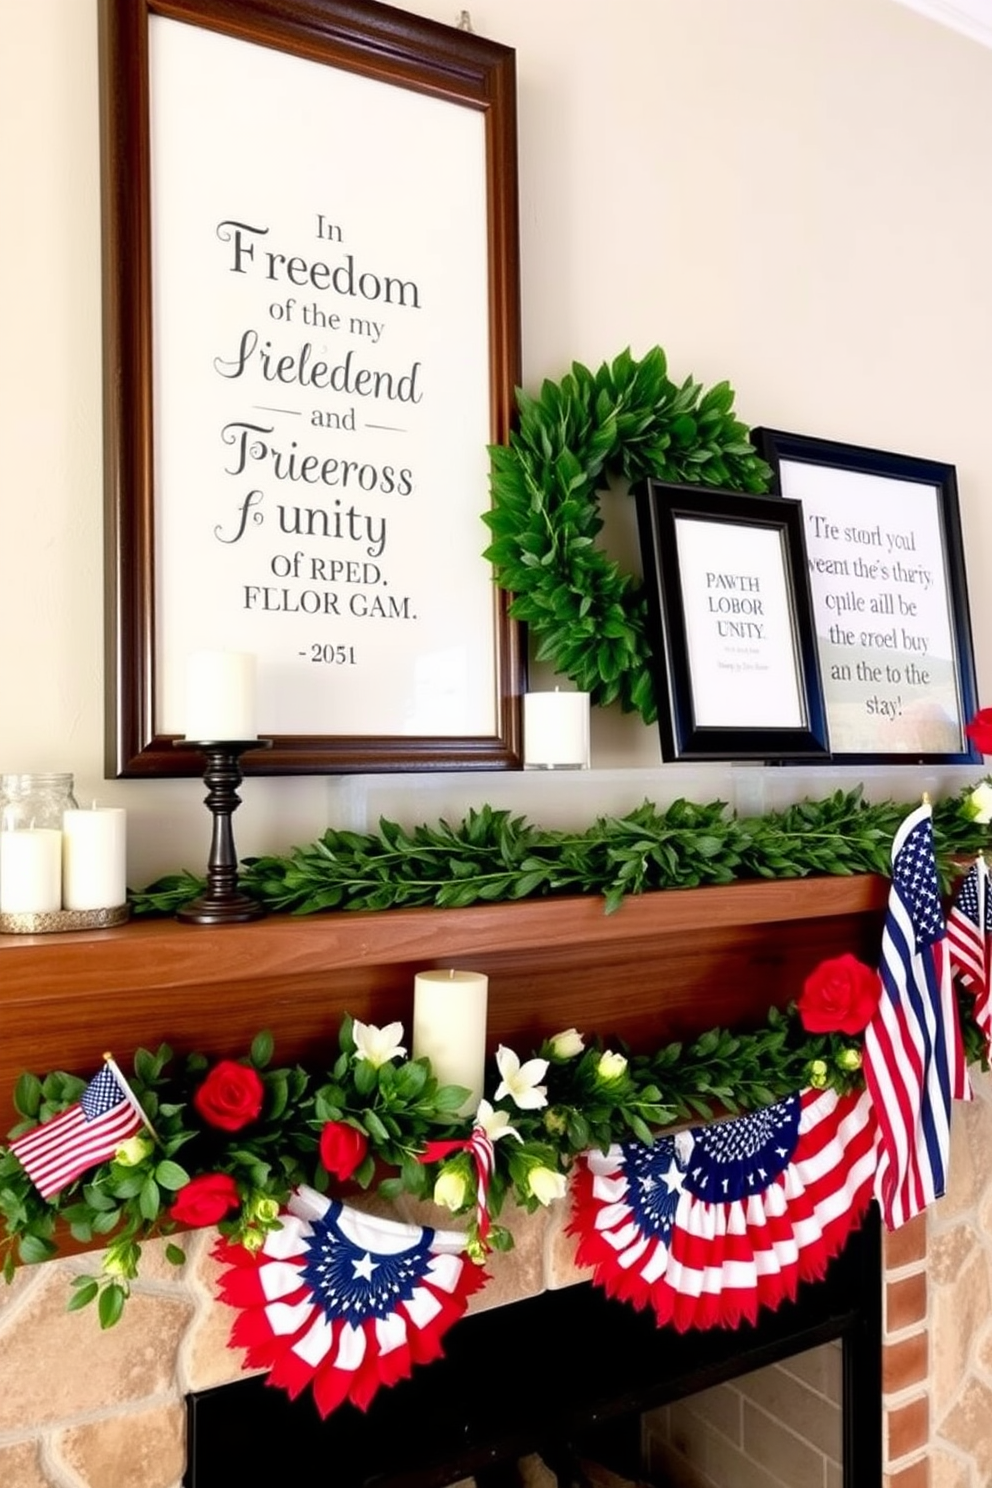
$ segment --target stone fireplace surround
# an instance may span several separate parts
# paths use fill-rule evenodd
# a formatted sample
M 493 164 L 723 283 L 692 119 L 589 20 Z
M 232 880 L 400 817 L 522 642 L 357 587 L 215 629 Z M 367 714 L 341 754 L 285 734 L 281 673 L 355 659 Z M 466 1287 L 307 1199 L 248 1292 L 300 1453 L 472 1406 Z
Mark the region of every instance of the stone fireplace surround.
M 397 1016 L 409 1026 L 413 971 L 429 965 L 471 966 L 491 974 L 490 1038 L 529 1050 L 543 1034 L 572 1024 L 646 1049 L 715 1024 L 746 1027 L 794 995 L 804 973 L 823 956 L 849 949 L 869 960 L 875 955 L 886 884 L 865 878 L 740 885 L 648 895 L 607 918 L 598 899 L 547 901 L 464 910 L 348 914 L 213 930 L 158 921 L 90 935 L 0 938 L 0 972 L 5 1036 L 0 1049 L 0 1091 L 8 1092 L 21 1068 L 88 1068 L 113 1024 L 114 1053 L 125 1060 L 140 1042 L 238 1054 L 258 1027 L 272 1027 L 282 1059 L 310 1057 L 333 1040 L 342 1012 L 383 1022 Z M 214 1301 L 210 1235 L 188 1239 L 189 1260 L 178 1275 L 153 1241 L 123 1324 L 103 1335 L 90 1315 L 66 1315 L 67 1273 L 96 1264 L 96 1257 L 78 1256 L 23 1271 L 0 1299 L 0 1480 L 6 1488 L 176 1488 L 184 1472 L 184 1396 L 239 1377 L 240 1358 L 225 1347 L 231 1313 Z M 977 1102 L 956 1107 L 950 1193 L 926 1215 L 884 1241 L 885 1333 L 881 1360 L 885 1488 L 985 1488 L 992 1479 L 992 1452 L 985 1427 L 992 1404 L 992 1331 L 989 1302 L 992 1124 L 992 1085 L 979 1074 Z M 479 1304 L 485 1307 L 577 1281 L 562 1212 L 519 1217 L 516 1252 L 496 1259 Z

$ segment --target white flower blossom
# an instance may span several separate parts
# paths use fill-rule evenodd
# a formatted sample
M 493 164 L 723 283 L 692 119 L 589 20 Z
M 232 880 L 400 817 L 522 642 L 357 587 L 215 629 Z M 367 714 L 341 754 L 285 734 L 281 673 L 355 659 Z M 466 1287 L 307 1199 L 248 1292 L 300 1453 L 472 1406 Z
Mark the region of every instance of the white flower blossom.
M 536 1166 L 528 1173 L 527 1184 L 529 1194 L 545 1206 L 558 1199 L 564 1199 L 566 1192 L 566 1177 L 545 1166 Z
M 611 1082 L 620 1078 L 626 1070 L 628 1062 L 625 1056 L 615 1052 L 607 1050 L 600 1057 L 597 1067 L 597 1073 L 602 1082 Z
M 509 1095 L 519 1109 L 530 1110 L 540 1109 L 547 1104 L 547 1089 L 539 1083 L 548 1070 L 548 1060 L 532 1059 L 521 1065 L 518 1055 L 506 1046 L 500 1045 L 496 1053 L 496 1062 L 502 1080 L 495 1092 L 496 1101 Z
M 494 1143 L 502 1137 L 511 1136 L 519 1141 L 523 1141 L 521 1134 L 509 1124 L 509 1114 L 504 1111 L 496 1111 L 488 1101 L 483 1099 L 479 1104 L 474 1120 L 474 1125 L 482 1129 L 489 1140 Z
M 394 1022 L 381 1029 L 375 1025 L 364 1023 L 356 1019 L 353 1023 L 352 1031 L 356 1049 L 356 1057 L 366 1060 L 376 1068 L 406 1053 L 406 1049 L 400 1042 L 403 1036 L 403 1028 L 401 1022 Z
M 137 1166 L 155 1150 L 152 1141 L 144 1133 L 139 1133 L 123 1141 L 118 1147 L 114 1155 L 114 1161 L 122 1167 Z
M 582 1052 L 585 1046 L 583 1036 L 573 1027 L 553 1035 L 549 1042 L 553 1057 L 564 1060 L 573 1057 Z
M 464 1175 L 456 1169 L 448 1168 L 441 1171 L 436 1180 L 433 1191 L 433 1202 L 440 1207 L 445 1207 L 454 1213 L 459 1211 L 466 1203 L 467 1183 Z
M 970 811 L 973 820 L 979 824 L 989 824 L 992 820 L 992 783 L 983 780 L 969 795 Z

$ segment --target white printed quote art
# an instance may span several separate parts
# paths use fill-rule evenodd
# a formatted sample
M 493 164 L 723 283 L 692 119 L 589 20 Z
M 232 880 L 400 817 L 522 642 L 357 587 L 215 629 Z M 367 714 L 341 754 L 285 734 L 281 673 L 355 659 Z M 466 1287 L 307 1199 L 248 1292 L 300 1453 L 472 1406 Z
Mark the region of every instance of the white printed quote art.
M 497 731 L 495 610 L 482 513 L 488 501 L 489 349 L 485 135 L 481 111 L 155 15 L 150 20 L 153 313 L 154 323 L 157 711 L 163 731 L 181 733 L 185 656 L 203 647 L 254 652 L 258 659 L 259 731 L 292 735 L 491 735 Z
M 956 655 L 943 557 L 945 548 L 936 489 L 931 484 L 783 459 L 781 463 L 782 496 L 801 500 L 824 695 L 829 721 L 832 753 L 956 753 L 962 748 Z

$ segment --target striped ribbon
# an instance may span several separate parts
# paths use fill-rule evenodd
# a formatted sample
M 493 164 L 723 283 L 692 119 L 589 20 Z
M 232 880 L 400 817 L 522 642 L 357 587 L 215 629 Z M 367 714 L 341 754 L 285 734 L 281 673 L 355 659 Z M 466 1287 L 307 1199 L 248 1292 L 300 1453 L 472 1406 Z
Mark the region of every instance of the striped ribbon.
M 454 1153 L 464 1151 L 469 1153 L 475 1166 L 477 1190 L 477 1228 L 480 1240 L 485 1240 L 490 1228 L 490 1218 L 487 1205 L 488 1185 L 495 1161 L 494 1144 L 482 1126 L 476 1126 L 468 1138 L 428 1143 L 423 1153 L 418 1155 L 418 1161 L 424 1164 L 440 1161 Z

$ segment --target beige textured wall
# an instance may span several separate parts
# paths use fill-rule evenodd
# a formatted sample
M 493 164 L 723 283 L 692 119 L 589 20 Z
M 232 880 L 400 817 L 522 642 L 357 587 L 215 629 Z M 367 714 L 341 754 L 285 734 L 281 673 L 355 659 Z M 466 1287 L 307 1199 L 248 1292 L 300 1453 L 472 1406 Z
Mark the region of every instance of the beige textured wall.
M 885 0 L 480 0 L 470 10 L 475 30 L 516 47 L 519 87 L 524 384 L 561 376 L 573 358 L 595 365 L 629 345 L 636 355 L 663 344 L 675 375 L 733 382 L 744 420 L 955 462 L 959 470 L 980 681 L 992 697 L 992 604 L 978 578 L 992 547 L 992 458 L 985 429 L 992 400 L 992 201 L 986 187 L 992 151 L 992 51 Z M 81 796 L 128 807 L 131 884 L 181 866 L 201 869 L 206 849 L 201 792 L 189 782 L 109 782 L 102 779 L 102 642 L 98 144 L 95 0 L 4 0 L 0 8 L 0 321 L 5 329 L 0 371 L 0 554 L 0 770 L 73 769 Z M 324 778 L 253 781 L 236 822 L 242 855 L 310 841 L 330 822 L 359 821 L 365 800 L 359 782 Z M 635 718 L 597 712 L 584 815 L 594 817 L 604 770 L 628 771 L 626 805 L 665 789 L 656 734 Z M 422 820 L 436 819 L 449 791 L 472 800 L 529 801 L 523 782 L 477 775 L 469 783 L 436 779 L 416 797 Z M 443 0 L 421 0 L 407 8 L 452 23 L 460 8 Z M 726 767 L 706 767 L 700 791 L 728 798 Z M 615 526 L 616 551 L 633 550 L 629 505 Z M 787 772 L 787 788 L 801 796 L 810 786 Z

